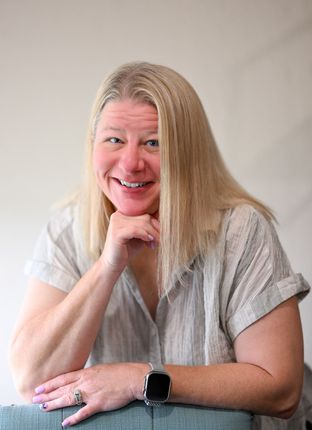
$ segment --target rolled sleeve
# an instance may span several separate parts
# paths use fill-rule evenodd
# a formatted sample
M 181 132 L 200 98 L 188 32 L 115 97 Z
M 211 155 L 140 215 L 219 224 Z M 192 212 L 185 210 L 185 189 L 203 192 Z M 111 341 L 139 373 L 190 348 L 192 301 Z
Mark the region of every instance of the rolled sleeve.
M 227 235 L 225 251 L 224 282 L 222 290 L 223 294 L 222 301 L 224 305 L 224 319 L 228 335 L 232 341 L 246 328 L 270 312 L 280 304 L 293 296 L 297 296 L 300 301 L 311 289 L 301 274 L 294 274 L 286 255 L 280 243 L 274 227 L 271 222 L 253 208 L 249 206 L 243 206 L 233 210 L 227 228 Z
M 293 296 L 297 296 L 298 300 L 302 300 L 308 293 L 310 288 L 308 284 L 301 274 L 294 274 L 289 277 L 277 282 L 273 285 L 254 297 L 251 302 L 247 303 L 243 306 L 235 313 L 231 317 L 228 322 L 228 332 L 232 340 L 232 341 L 244 330 L 249 326 L 270 312 L 282 303 Z
M 73 229 L 71 212 L 67 209 L 51 219 L 42 231 L 36 243 L 32 259 L 26 262 L 24 273 L 28 276 L 38 279 L 65 292 L 69 292 L 79 280 L 81 275 L 76 263 L 76 249 L 73 236 Z

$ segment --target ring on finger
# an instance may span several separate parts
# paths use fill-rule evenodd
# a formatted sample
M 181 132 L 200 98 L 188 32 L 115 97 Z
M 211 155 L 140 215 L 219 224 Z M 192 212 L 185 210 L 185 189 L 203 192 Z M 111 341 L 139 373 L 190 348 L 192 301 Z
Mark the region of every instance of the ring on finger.
M 81 391 L 79 389 L 75 389 L 73 393 L 74 399 L 75 404 L 78 406 L 82 405 L 83 402 L 82 395 Z

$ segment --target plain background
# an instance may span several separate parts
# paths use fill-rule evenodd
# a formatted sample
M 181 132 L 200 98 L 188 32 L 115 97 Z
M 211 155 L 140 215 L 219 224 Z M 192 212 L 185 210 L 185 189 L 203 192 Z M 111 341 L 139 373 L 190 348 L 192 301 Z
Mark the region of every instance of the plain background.
M 245 187 L 272 207 L 279 221 L 278 232 L 295 271 L 302 272 L 307 280 L 312 284 L 312 167 L 312 0 L 87 0 L 0 0 L 0 50 L 1 54 L 0 107 L 0 199 L 1 209 L 0 238 L 0 283 L 1 287 L 0 340 L 0 404 L 21 403 L 13 386 L 7 362 L 8 341 L 25 291 L 26 280 L 23 274 L 24 262 L 31 256 L 34 244 L 40 230 L 49 217 L 51 205 L 79 186 L 81 176 L 85 134 L 90 108 L 98 86 L 105 75 L 124 62 L 135 60 L 146 60 L 170 66 L 184 75 L 193 85 L 201 97 L 222 153 L 231 171 Z M 305 338 L 305 359 L 312 366 L 312 293 L 300 304 Z

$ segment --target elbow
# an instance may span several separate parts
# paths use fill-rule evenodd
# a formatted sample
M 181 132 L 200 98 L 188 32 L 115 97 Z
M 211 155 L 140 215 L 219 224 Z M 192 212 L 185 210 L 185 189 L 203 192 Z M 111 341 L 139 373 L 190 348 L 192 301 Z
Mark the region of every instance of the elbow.
M 34 395 L 35 390 L 34 392 L 35 387 L 28 378 L 24 377 L 20 371 L 17 375 L 16 372 L 12 372 L 13 376 L 13 379 L 16 390 L 18 393 L 26 403 L 32 403 L 32 399 Z
M 300 396 L 299 396 L 295 398 L 289 398 L 282 402 L 279 409 L 277 410 L 276 417 L 283 419 L 287 419 L 291 418 L 296 411 L 298 407 L 300 399 Z
M 284 404 L 277 410 L 276 411 L 273 415 L 274 416 L 281 419 L 288 419 L 292 417 L 296 411 L 298 406 L 299 402 L 294 403 Z
M 36 386 L 34 382 L 30 376 L 32 373 L 30 369 L 26 366 L 24 362 L 20 360 L 21 354 L 18 354 L 11 345 L 9 353 L 9 364 L 12 376 L 16 390 L 24 400 L 28 403 L 32 403 L 32 398 L 34 394 L 34 390 Z
M 283 419 L 287 419 L 291 418 L 296 411 L 298 407 L 300 401 L 302 389 L 302 384 L 296 383 L 288 384 L 278 388 L 280 389 L 278 391 L 274 396 L 276 401 L 273 402 L 274 406 L 274 410 L 272 412 L 272 416 Z
M 26 403 L 32 403 L 32 399 L 34 395 L 35 391 L 35 386 L 30 379 L 30 378 L 25 376 L 21 371 L 16 372 L 15 373 L 13 369 L 12 374 L 14 383 L 16 390 L 18 393 Z
M 34 396 L 34 391 L 35 390 L 31 389 L 25 385 L 21 385 L 15 384 L 16 388 L 17 391 L 26 403 L 31 404 L 33 403 L 32 400 Z

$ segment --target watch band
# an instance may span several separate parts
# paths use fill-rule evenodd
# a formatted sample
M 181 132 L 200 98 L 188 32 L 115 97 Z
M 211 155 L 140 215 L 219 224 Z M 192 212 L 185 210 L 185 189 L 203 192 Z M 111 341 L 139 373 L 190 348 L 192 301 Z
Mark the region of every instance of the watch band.
M 147 406 L 154 407 L 159 407 L 163 405 L 163 402 L 159 402 L 148 400 L 145 399 L 144 401 Z
M 163 372 L 164 370 L 164 366 L 160 363 L 155 364 L 155 363 L 150 362 L 148 363 L 151 368 L 151 371 L 159 371 Z

